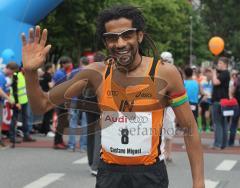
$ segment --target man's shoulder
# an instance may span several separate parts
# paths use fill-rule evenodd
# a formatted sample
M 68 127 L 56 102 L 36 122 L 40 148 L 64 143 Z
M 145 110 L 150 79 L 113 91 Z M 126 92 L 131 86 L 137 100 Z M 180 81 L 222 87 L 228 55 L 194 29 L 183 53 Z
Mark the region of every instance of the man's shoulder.
M 164 80 L 167 85 L 166 86 L 166 90 L 165 88 L 166 94 L 171 95 L 177 93 L 181 93 L 184 89 L 183 81 L 182 76 L 180 72 L 174 65 L 167 63 L 161 62 L 159 66 L 158 67 L 158 71 L 157 75 L 160 79 Z
M 180 74 L 180 73 L 176 67 L 176 66 L 173 65 L 168 63 L 160 62 L 158 73 L 158 76 L 163 77 L 167 79 L 173 79 L 177 78 L 175 76 Z
M 200 85 L 200 84 L 197 80 L 193 79 L 192 82 L 196 85 Z
M 92 76 L 94 76 L 94 73 L 99 74 L 104 74 L 105 71 L 107 66 L 104 62 L 95 62 L 90 64 L 84 68 L 84 71 L 89 71 Z
M 58 69 L 58 71 L 57 69 L 53 76 L 55 78 L 59 78 L 59 77 L 63 78 L 61 77 L 66 76 L 66 72 L 62 69 Z
M 105 70 L 106 66 L 107 65 L 103 62 L 93 62 L 95 63 L 91 63 L 89 66 L 90 68 L 101 71 L 104 70 Z
M 21 71 L 17 73 L 17 77 L 20 78 L 24 78 L 24 76 L 22 72 Z
M 229 74 L 230 76 L 230 72 L 227 70 L 218 70 L 220 74 L 224 74 L 228 75 Z
M 230 77 L 230 72 L 227 70 L 225 70 L 224 72 L 223 70 L 224 74 L 225 74 Z
M 52 77 L 51 73 L 45 72 L 42 77 L 48 77 L 46 78 L 51 77 Z
M 59 69 L 57 69 L 55 73 L 55 75 L 58 74 L 64 74 L 66 72 L 61 68 Z
M 199 86 L 199 84 L 196 80 L 192 79 L 188 80 L 184 80 L 184 84 L 185 84 L 193 86 Z
M 225 71 L 221 71 L 219 76 L 223 78 L 223 79 L 227 81 L 230 80 L 230 72 L 227 70 L 223 70 Z
M 106 69 L 106 65 L 103 63 L 97 62 L 95 63 L 91 63 L 90 65 L 86 66 L 75 74 L 74 79 L 84 79 L 84 78 L 88 79 L 93 82 L 95 82 L 97 80 L 102 80 L 103 75 Z
M 72 77 L 76 74 L 82 70 L 82 68 L 77 68 L 73 69 L 71 73 L 71 77 Z

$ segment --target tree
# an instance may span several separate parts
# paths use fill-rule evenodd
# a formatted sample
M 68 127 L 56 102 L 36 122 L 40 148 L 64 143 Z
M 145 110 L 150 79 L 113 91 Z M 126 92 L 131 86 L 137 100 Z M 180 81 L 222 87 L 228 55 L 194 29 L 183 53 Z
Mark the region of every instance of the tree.
M 192 12 L 192 53 L 194 57 L 196 57 L 195 61 L 192 62 L 195 64 L 196 64 L 200 65 L 204 60 L 208 60 L 212 58 L 212 56 L 209 50 L 208 49 L 208 42 L 211 35 L 208 31 L 206 26 L 201 15 L 201 10 L 199 9 L 194 9 Z
M 51 53 L 55 55 L 54 62 L 60 55 L 67 55 L 72 57 L 77 63 L 80 56 L 83 51 L 88 49 L 92 50 L 96 48 L 93 44 L 96 44 L 95 39 L 96 41 L 95 34 L 96 29 L 95 24 L 96 14 L 102 9 L 103 5 L 103 1 L 87 0 L 66 0 L 52 12 L 42 21 L 40 25 L 44 28 L 48 28 L 49 32 L 49 43 L 52 43 L 54 48 Z
M 223 38 L 225 42 L 225 53 L 231 50 L 232 54 L 226 54 L 229 55 L 233 55 L 239 62 L 240 56 L 239 52 L 240 50 L 240 36 L 239 32 L 240 28 L 240 20 L 239 13 L 240 5 L 238 1 L 234 0 L 227 0 L 229 1 L 221 0 L 214 0 L 210 1 L 204 0 L 202 2 L 202 9 L 201 14 L 209 32 L 211 33 L 211 37 L 217 35 Z
M 185 0 L 154 0 L 150 1 L 132 0 L 127 1 L 125 0 L 104 0 L 100 1 L 90 0 L 65 0 L 62 4 L 49 15 L 41 24 L 44 27 L 48 28 L 50 35 L 49 40 L 55 47 L 52 53 L 61 55 L 64 54 L 74 57 L 78 59 L 82 51 L 87 48 L 94 50 L 98 47 L 104 47 L 102 46 L 96 46 L 97 42 L 95 36 L 96 26 L 95 26 L 97 14 L 104 8 L 114 4 L 131 4 L 141 8 L 145 16 L 147 26 L 146 31 L 151 37 L 155 43 L 159 52 L 165 51 L 169 51 L 173 53 L 176 64 L 185 64 L 189 58 L 189 31 L 190 33 L 189 24 L 190 24 L 189 17 L 191 14 L 191 4 Z
M 185 0 L 156 0 L 148 1 L 132 0 L 128 1 L 124 0 L 109 0 L 105 2 L 105 6 L 116 4 L 129 4 L 134 5 L 140 8 L 143 12 L 146 19 L 147 28 L 146 32 L 150 34 L 151 37 L 155 43 L 159 51 L 160 52 L 165 51 L 169 51 L 173 53 L 175 60 L 176 64 L 183 64 L 187 61 L 189 53 L 189 17 L 191 9 L 191 5 Z

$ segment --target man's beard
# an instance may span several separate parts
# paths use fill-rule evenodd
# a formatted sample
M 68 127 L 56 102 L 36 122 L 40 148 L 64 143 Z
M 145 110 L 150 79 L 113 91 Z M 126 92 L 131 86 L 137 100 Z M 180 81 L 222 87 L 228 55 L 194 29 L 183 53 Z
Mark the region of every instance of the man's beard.
M 116 62 L 117 66 L 126 67 L 128 67 L 133 63 L 134 59 L 134 58 L 133 54 L 129 55 L 125 55 L 119 56 L 116 58 Z
M 120 68 L 126 68 L 126 69 L 131 66 L 131 65 L 134 61 L 136 54 L 136 50 L 135 52 L 133 48 L 132 47 L 129 51 L 131 52 L 129 53 L 120 55 L 122 54 L 119 54 L 115 55 L 115 51 L 114 49 L 110 51 L 110 58 L 111 56 L 114 60 L 116 66 Z

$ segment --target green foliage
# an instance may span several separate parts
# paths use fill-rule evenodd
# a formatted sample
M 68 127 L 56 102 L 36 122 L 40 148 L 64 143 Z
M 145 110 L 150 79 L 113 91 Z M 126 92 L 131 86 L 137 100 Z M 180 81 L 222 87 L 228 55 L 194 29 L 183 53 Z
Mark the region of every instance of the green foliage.
M 240 56 L 239 52 L 240 50 L 240 32 L 239 34 L 240 28 L 240 21 L 239 12 L 240 6 L 239 1 L 233 0 L 216 0 L 210 1 L 204 0 L 203 2 L 201 14 L 207 27 L 208 33 L 209 31 L 211 37 L 216 35 L 221 37 L 224 39 L 225 43 L 225 52 L 230 51 L 233 53 L 228 55 L 233 55 L 239 62 Z
M 192 47 L 193 50 L 192 51 L 193 56 L 196 57 L 195 61 L 192 62 L 195 64 L 196 64 L 200 65 L 202 61 L 211 59 L 212 57 L 212 56 L 208 48 L 208 42 L 210 37 L 210 33 L 208 32 L 207 27 L 204 23 L 201 16 L 200 15 L 200 11 L 198 10 L 194 10 L 192 14 L 192 38 L 193 42 Z
M 102 46 L 97 45 L 95 36 L 96 26 L 96 18 L 98 13 L 104 8 L 117 4 L 130 4 L 139 7 L 143 12 L 146 19 L 146 33 L 148 33 L 156 45 L 160 53 L 163 51 L 168 51 L 172 52 L 176 63 L 180 65 L 188 63 L 189 59 L 190 17 L 192 15 L 194 15 L 192 11 L 191 4 L 186 0 L 153 0 L 149 1 L 135 0 L 103 0 L 99 1 L 91 0 L 66 0 L 58 7 L 45 19 L 41 22 L 41 26 L 49 29 L 49 41 L 53 46 L 54 48 L 52 52 L 54 58 L 62 55 L 68 55 L 77 60 L 83 51 L 88 50 L 95 50 Z M 193 16 L 193 53 L 197 58 L 198 61 L 210 56 L 207 47 L 207 36 L 209 36 L 198 14 L 196 17 Z M 55 62 L 57 58 L 54 59 Z
M 107 6 L 115 4 L 129 4 L 134 5 L 138 7 L 143 11 L 145 18 L 147 26 L 146 32 L 149 34 L 154 41 L 160 53 L 163 51 L 168 51 L 172 52 L 174 57 L 177 64 L 183 64 L 187 61 L 189 54 L 189 17 L 191 9 L 191 5 L 185 0 L 154 0 L 150 1 L 132 0 L 128 1 L 124 0 L 108 0 L 105 5 Z
M 49 43 L 53 44 L 53 49 L 52 54 L 54 54 L 56 58 L 55 57 L 54 62 L 59 56 L 64 55 L 72 56 L 74 60 L 78 62 L 78 60 L 82 52 L 86 50 L 90 50 L 95 48 L 95 30 L 96 32 L 95 21 L 96 15 L 101 9 L 103 3 L 102 1 L 88 0 L 66 0 L 44 19 L 40 24 L 43 28 L 47 28 L 49 32 Z

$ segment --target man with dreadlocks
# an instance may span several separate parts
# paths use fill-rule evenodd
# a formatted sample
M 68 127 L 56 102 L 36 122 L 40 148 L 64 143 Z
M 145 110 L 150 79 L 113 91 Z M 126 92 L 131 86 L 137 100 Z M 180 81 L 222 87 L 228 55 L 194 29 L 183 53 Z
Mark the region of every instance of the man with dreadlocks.
M 161 132 L 165 106 L 171 106 L 174 111 L 178 122 L 185 132 L 184 138 L 192 172 L 193 182 L 193 188 L 204 188 L 203 154 L 195 120 L 189 106 L 181 77 L 178 71 L 173 65 L 162 62 L 158 60 L 158 53 L 153 43 L 150 39 L 144 32 L 145 23 L 141 11 L 137 8 L 130 6 L 115 6 L 100 13 L 97 22 L 97 31 L 98 35 L 103 41 L 109 55 L 105 63 L 94 63 L 89 65 L 85 70 L 78 74 L 72 79 L 61 84 L 52 89 L 49 93 L 44 93 L 39 87 L 37 75 L 37 69 L 42 66 L 52 45 L 46 45 L 47 37 L 47 31 L 45 28 L 41 34 L 39 25 L 34 29 L 29 29 L 29 38 L 28 41 L 23 33 L 22 37 L 23 47 L 23 64 L 25 72 L 27 85 L 27 91 L 33 110 L 38 113 L 43 113 L 57 105 L 64 103 L 68 103 L 69 99 L 82 93 L 86 87 L 93 87 L 99 102 L 96 104 L 84 101 L 79 101 L 79 106 L 83 110 L 99 113 L 95 110 L 98 106 L 101 116 L 101 162 L 99 166 L 96 185 L 97 188 L 120 188 L 124 187 L 131 188 L 147 187 L 156 188 L 164 188 L 168 187 L 168 179 L 165 164 L 159 157 L 161 153 L 159 146 L 161 143 Z M 144 40 L 154 51 L 154 57 L 144 56 L 140 49 Z

